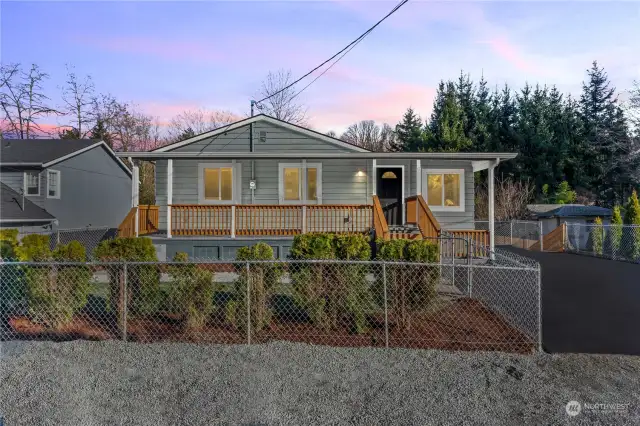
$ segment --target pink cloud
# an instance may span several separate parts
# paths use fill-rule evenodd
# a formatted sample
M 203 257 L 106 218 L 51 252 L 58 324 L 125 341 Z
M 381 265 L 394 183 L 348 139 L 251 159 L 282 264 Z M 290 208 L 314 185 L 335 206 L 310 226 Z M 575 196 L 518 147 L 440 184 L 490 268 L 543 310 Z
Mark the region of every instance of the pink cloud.
M 481 44 L 488 44 L 492 51 L 522 71 L 537 73 L 540 73 L 540 68 L 537 63 L 535 63 L 528 58 L 524 51 L 510 41 L 504 36 L 497 36 L 486 41 L 480 41 Z

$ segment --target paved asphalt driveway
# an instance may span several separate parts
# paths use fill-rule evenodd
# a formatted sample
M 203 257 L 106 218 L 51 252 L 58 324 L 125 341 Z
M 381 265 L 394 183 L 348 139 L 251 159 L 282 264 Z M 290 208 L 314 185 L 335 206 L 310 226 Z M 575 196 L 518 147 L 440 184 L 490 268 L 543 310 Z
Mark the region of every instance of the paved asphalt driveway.
M 603 353 L 640 355 L 640 265 L 573 254 L 561 253 L 542 253 L 509 248 L 519 254 L 534 258 L 542 264 L 543 345 L 548 352 L 568 352 Z

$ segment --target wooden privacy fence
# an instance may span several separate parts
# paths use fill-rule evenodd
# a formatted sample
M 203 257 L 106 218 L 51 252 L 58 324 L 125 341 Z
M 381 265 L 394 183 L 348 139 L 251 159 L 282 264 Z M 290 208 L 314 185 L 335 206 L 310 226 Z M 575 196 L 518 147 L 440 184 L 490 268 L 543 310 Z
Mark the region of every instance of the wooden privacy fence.
M 138 235 L 143 235 L 159 231 L 158 230 L 159 218 L 159 206 L 155 205 L 140 205 L 137 207 L 132 207 L 118 228 L 118 237 L 132 237 L 136 236 L 136 211 L 138 214 Z

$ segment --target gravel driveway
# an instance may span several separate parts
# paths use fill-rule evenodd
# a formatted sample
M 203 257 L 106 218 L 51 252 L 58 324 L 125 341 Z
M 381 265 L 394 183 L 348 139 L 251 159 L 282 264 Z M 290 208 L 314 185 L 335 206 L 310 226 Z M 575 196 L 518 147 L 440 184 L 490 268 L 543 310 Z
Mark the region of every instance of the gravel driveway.
M 214 346 L 183 344 L 145 344 L 76 341 L 67 343 L 36 342 L 2 345 L 4 357 L 0 362 L 0 412 L 7 426 L 48 424 L 76 425 L 335 424 L 549 424 L 640 424 L 640 357 L 565 354 L 524 356 L 496 353 L 447 352 L 431 350 L 329 348 L 290 343 Z M 591 410 L 584 407 L 584 402 L 629 404 L 613 413 Z M 566 415 L 565 406 L 571 400 L 583 402 L 582 412 L 573 418 Z

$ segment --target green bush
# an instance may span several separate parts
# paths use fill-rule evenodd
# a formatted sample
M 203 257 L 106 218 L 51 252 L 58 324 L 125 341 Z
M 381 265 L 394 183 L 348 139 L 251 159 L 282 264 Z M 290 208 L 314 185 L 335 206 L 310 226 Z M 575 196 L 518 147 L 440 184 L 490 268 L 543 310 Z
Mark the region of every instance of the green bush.
M 127 271 L 128 307 L 133 314 L 148 315 L 158 311 L 160 303 L 160 272 L 157 265 L 134 264 L 129 266 Z M 151 239 L 147 238 L 116 238 L 102 241 L 94 251 L 95 257 L 101 261 L 108 262 L 120 262 L 124 261 L 135 262 L 157 262 L 157 255 Z M 121 266 L 112 265 L 107 267 L 110 277 L 110 297 L 109 306 L 116 309 L 122 319 L 124 311 L 124 299 L 120 293 L 124 285 L 124 272 Z
M 353 264 L 300 263 L 296 265 L 291 273 L 294 291 L 293 295 L 295 304 L 305 312 L 312 323 L 326 329 L 335 329 L 342 323 L 346 323 L 347 327 L 357 333 L 364 333 L 368 327 L 367 316 L 373 305 L 368 282 L 366 280 L 367 265 Z M 364 235 L 341 235 L 318 233 L 296 236 L 291 251 L 291 258 L 301 260 L 324 260 L 328 259 L 349 260 L 370 260 L 371 250 L 368 237 Z
M 29 312 L 33 320 L 48 327 L 57 328 L 70 322 L 75 314 L 86 306 L 91 287 L 90 283 L 92 276 L 91 269 L 85 265 L 50 264 L 52 265 L 30 265 L 25 268 L 25 278 L 29 308 Z M 43 237 L 30 235 L 23 239 L 21 249 L 22 254 L 27 261 L 37 261 L 54 260 L 58 262 L 84 262 L 86 258 L 86 249 L 77 241 L 72 241 L 66 245 L 59 245 L 52 254 L 48 248 L 48 238 L 46 247 L 42 238 L 26 238 L 30 237 Z
M 623 231 L 622 224 L 622 219 L 620 210 L 620 206 L 616 205 L 613 210 L 610 229 L 610 241 L 612 252 L 614 256 L 618 254 L 621 244 Z
M 592 250 L 595 255 L 602 256 L 603 252 L 604 234 L 604 229 L 601 217 L 600 219 L 598 216 L 594 221 L 594 225 L 591 229 L 591 240 Z
M 196 264 L 188 263 L 188 254 L 181 252 L 175 254 L 173 262 L 184 262 L 184 264 L 173 264 L 168 268 L 168 272 L 171 276 L 173 282 L 168 294 L 168 300 L 171 310 L 180 315 L 183 327 L 188 330 L 200 328 L 206 324 L 214 308 L 213 301 L 214 290 L 213 273 L 207 270 L 198 267 Z
M 15 259 L 16 254 L 15 250 L 18 245 L 18 229 L 0 229 L 0 259 Z
M 625 224 L 637 226 L 628 228 L 629 240 L 631 243 L 629 246 L 628 254 L 631 260 L 640 260 L 640 203 L 637 192 L 634 190 L 625 207 Z
M 52 257 L 52 253 L 50 247 L 50 240 L 48 235 L 30 234 L 23 237 L 20 245 L 16 247 L 16 252 L 20 260 L 24 261 L 43 262 L 50 261 Z
M 424 264 L 439 262 L 439 251 L 437 245 L 427 240 L 413 240 L 396 239 L 384 241 L 377 240 L 377 251 L 379 260 L 391 262 L 413 262 L 417 265 L 390 263 L 386 265 L 386 297 L 396 323 L 399 328 L 406 330 L 410 328 L 411 312 L 427 308 L 435 297 L 437 284 L 439 280 L 439 266 Z M 378 270 L 374 294 L 376 301 L 380 304 L 384 303 L 385 293 L 382 270 Z
M 271 312 L 269 308 L 269 301 L 282 276 L 283 271 L 281 265 L 270 262 L 268 263 L 250 263 L 248 269 L 245 263 L 236 263 L 236 270 L 238 274 L 238 278 L 234 284 L 234 292 L 233 297 L 226 310 L 226 316 L 239 330 L 246 330 L 247 322 L 246 318 L 247 308 L 247 285 L 249 285 L 249 298 L 250 322 L 252 331 L 259 332 L 270 324 Z M 273 248 L 266 243 L 260 242 L 252 246 L 239 248 L 236 257 L 236 261 L 253 261 L 274 260 Z

